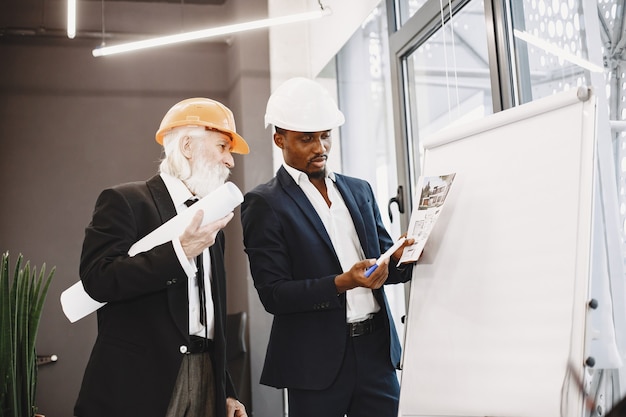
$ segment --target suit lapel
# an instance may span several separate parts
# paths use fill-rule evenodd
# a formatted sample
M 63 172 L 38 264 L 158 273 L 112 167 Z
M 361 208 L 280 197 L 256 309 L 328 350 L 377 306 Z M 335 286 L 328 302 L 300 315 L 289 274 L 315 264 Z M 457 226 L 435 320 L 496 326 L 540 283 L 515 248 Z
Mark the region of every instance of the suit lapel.
M 177 214 L 175 207 L 164 183 L 160 175 L 156 175 L 147 181 L 147 185 L 151 193 L 162 223 L 164 223 L 172 218 Z
M 367 231 L 367 227 L 371 228 L 375 228 L 375 225 L 369 225 L 366 227 L 363 217 L 360 211 L 354 195 L 352 191 L 347 184 L 343 176 L 335 174 L 337 188 L 342 196 L 352 218 L 362 248 L 367 258 L 369 256 L 369 244 Z
M 376 236 L 369 240 L 367 230 L 375 230 L 376 224 L 366 225 L 353 192 L 349 187 L 344 177 L 340 175 L 336 174 L 336 184 L 338 189 L 341 194 L 353 220 L 357 234 L 366 258 L 370 258 L 377 257 L 380 252 L 378 252 L 378 241 Z M 379 304 L 385 306 L 385 312 L 390 312 L 384 291 L 384 286 L 377 289 L 373 289 L 372 291 Z M 370 248 L 369 243 L 375 244 L 375 247 Z
M 334 252 L 334 248 L 324 225 L 308 198 L 282 165 L 277 174 L 278 179 L 284 190 L 300 209 L 308 221 L 312 224 L 313 228 L 332 251 Z
M 225 276 L 222 244 L 223 238 L 223 231 L 220 231 L 217 236 L 214 244 L 209 248 L 209 252 L 211 259 L 211 295 L 213 300 L 214 310 L 214 323 L 215 325 L 214 332 L 216 339 L 220 339 L 216 336 L 223 334 L 222 324 L 224 321 L 222 316 L 222 312 L 225 311 L 225 306 L 222 306 L 222 303 L 225 298 L 225 288 L 222 287 L 222 277 Z
M 167 291 L 170 310 L 170 313 L 180 332 L 187 338 L 189 334 L 189 318 L 187 313 L 188 309 L 188 294 L 187 285 L 177 285 Z M 147 181 L 147 185 L 151 193 L 162 223 L 164 223 L 174 217 L 177 213 L 174 204 L 160 175 L 156 175 Z M 185 314 L 176 314 L 176 312 L 185 312 Z
M 334 251 L 334 248 L 325 227 L 317 213 L 305 194 L 283 167 L 278 170 L 277 176 L 284 190 L 294 201 L 302 211 L 307 219 L 310 221 L 314 228 L 330 249 Z M 377 252 L 370 247 L 367 230 L 370 228 L 376 229 L 376 225 L 365 225 L 363 217 L 359 209 L 355 196 L 342 175 L 336 173 L 336 184 L 339 191 L 342 196 L 352 218 L 361 245 L 365 253 L 366 257 L 377 256 L 371 252 Z

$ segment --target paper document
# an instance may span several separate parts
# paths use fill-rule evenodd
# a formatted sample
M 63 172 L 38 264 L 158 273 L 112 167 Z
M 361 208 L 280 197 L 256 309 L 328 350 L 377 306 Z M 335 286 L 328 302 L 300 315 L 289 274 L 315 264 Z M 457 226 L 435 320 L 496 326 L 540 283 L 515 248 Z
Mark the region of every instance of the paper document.
M 177 215 L 135 243 L 129 250 L 129 255 L 133 256 L 141 252 L 145 252 L 159 245 L 167 242 L 181 235 L 190 222 L 195 213 L 202 208 L 204 212 L 203 225 L 217 220 L 227 215 L 243 202 L 243 196 L 240 190 L 231 182 L 227 182 L 203 198 L 183 212 Z M 105 304 L 94 300 L 85 292 L 82 281 L 78 281 L 62 293 L 60 299 L 64 313 L 69 320 L 73 323 L 78 320 L 97 310 Z
M 423 250 L 427 240 L 435 224 L 444 205 L 447 196 L 455 176 L 455 173 L 446 175 L 436 176 L 419 177 L 416 187 L 416 197 L 408 228 L 407 237 L 415 239 L 414 244 L 405 247 L 401 258 L 399 264 L 417 261 Z

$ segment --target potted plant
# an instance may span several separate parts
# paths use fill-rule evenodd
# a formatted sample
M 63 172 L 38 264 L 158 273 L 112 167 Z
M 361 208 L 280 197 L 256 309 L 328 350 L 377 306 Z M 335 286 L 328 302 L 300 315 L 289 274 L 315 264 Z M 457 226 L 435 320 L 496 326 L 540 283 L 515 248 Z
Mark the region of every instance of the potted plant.
M 1 331 L 0 344 L 0 417 L 33 417 L 37 411 L 34 403 L 37 383 L 37 369 L 35 345 L 41 314 L 48 289 L 55 270 L 55 267 L 46 275 L 44 263 L 38 275 L 36 268 L 31 268 L 28 260 L 22 268 L 23 256 L 19 255 L 12 275 L 10 269 L 8 252 L 3 252 L 0 264 L 0 327 Z

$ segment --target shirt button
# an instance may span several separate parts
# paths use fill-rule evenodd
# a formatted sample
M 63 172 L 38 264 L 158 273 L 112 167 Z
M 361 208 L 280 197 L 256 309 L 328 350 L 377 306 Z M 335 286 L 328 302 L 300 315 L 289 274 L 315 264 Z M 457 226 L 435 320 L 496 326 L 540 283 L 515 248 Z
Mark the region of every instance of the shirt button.
M 183 345 L 181 345 L 179 351 L 183 354 L 187 353 L 188 349 L 187 346 Z

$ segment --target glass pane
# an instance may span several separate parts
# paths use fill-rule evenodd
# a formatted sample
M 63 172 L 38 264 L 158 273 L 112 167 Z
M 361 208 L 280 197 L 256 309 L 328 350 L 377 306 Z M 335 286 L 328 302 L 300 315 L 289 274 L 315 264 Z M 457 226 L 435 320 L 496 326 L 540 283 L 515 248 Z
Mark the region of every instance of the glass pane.
M 409 114 L 407 118 L 413 126 L 410 127 L 410 142 L 417 143 L 417 138 L 422 138 L 449 125 L 479 119 L 493 111 L 483 0 L 473 0 L 464 7 L 438 31 L 406 58 L 405 62 L 408 79 Z
M 401 26 L 415 14 L 418 10 L 420 8 L 425 4 L 427 0 L 397 0 L 398 11 L 399 15 L 400 25 Z
M 581 7 L 578 0 L 522 0 L 511 2 L 513 20 L 515 53 L 517 64 L 520 103 L 525 103 L 588 83 L 584 68 L 563 58 L 570 56 L 586 58 L 582 42 L 584 38 Z M 546 48 L 546 43 L 555 48 L 551 53 Z M 554 50 L 563 52 L 557 55 Z
M 394 195 L 397 185 L 395 147 L 393 132 L 393 117 L 391 112 L 389 52 L 387 42 L 387 29 L 384 2 L 381 2 L 345 45 L 337 56 L 338 91 L 340 106 L 346 117 L 346 122 L 341 129 L 341 160 L 343 173 L 368 180 L 376 193 L 382 216 L 388 231 L 393 226 L 388 219 L 386 201 Z

